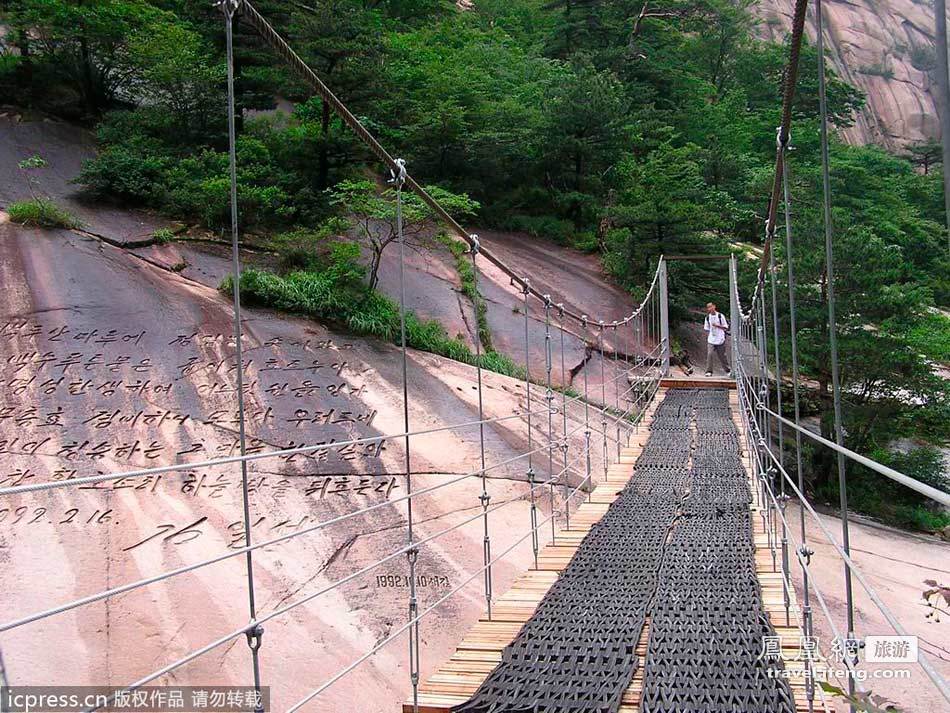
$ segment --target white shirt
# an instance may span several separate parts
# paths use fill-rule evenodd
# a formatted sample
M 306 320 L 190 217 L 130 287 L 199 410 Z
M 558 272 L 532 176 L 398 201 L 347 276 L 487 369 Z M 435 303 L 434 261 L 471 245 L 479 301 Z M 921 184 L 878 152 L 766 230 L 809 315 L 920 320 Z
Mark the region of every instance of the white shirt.
M 715 313 L 706 315 L 704 326 L 704 331 L 708 332 L 707 340 L 708 344 L 716 345 L 720 345 L 724 343 L 726 338 L 726 330 L 729 326 L 727 320 L 721 313 L 715 312 Z

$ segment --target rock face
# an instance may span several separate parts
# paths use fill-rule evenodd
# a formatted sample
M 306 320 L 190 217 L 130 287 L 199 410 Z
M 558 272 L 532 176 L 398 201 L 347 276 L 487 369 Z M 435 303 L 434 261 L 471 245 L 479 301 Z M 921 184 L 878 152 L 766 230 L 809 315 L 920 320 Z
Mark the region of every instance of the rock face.
M 909 143 L 939 138 L 937 85 L 933 68 L 935 59 L 935 23 L 932 3 L 922 0 L 828 0 L 823 3 L 826 48 L 832 67 L 843 78 L 866 94 L 867 104 L 857 117 L 853 126 L 841 132 L 843 140 L 855 144 L 873 143 L 895 151 Z M 791 26 L 793 4 L 776 0 L 760 0 L 755 12 L 761 20 L 759 36 L 781 42 Z M 814 9 L 810 8 L 806 28 L 809 41 L 814 42 L 816 38 Z
M 271 690 L 271 709 L 285 710 L 400 630 L 408 613 L 406 471 L 402 438 L 340 443 L 403 432 L 402 361 L 396 346 L 333 332 L 314 322 L 250 308 L 243 311 L 243 355 L 237 360 L 231 304 L 214 286 L 230 269 L 227 252 L 188 244 L 142 245 L 157 223 L 152 215 L 82 205 L 68 182 L 91 147 L 67 125 L 0 120 L 0 207 L 30 193 L 14 168 L 19 160 L 38 152 L 52 164 L 39 188 L 82 217 L 87 229 L 44 231 L 12 225 L 0 215 L 0 489 L 53 482 L 51 489 L 0 496 L 0 568 L 4 573 L 2 624 L 224 554 L 224 560 L 1 632 L 2 672 L 11 684 L 128 685 L 219 639 L 222 644 L 156 678 L 155 684 L 249 685 L 250 657 L 242 629 L 248 621 L 242 471 L 235 461 L 200 468 L 196 463 L 239 453 L 238 374 L 243 376 L 249 453 L 261 455 L 306 444 L 320 446 L 306 452 L 266 456 L 247 464 L 250 528 L 255 544 L 307 529 L 307 533 L 253 551 L 257 615 L 266 618 L 261 653 L 262 680 Z M 412 489 L 428 489 L 413 505 L 419 611 L 427 611 L 419 634 L 423 677 L 444 660 L 484 609 L 482 494 L 477 374 L 470 366 L 421 352 L 408 354 L 410 428 L 431 432 L 411 438 Z M 500 593 L 532 562 L 529 500 L 538 500 L 541 545 L 550 534 L 551 505 L 563 508 L 566 488 L 528 485 L 529 467 L 541 482 L 563 469 L 562 484 L 574 486 L 586 475 L 584 405 L 557 395 L 561 408 L 552 419 L 543 386 L 531 386 L 529 399 L 523 380 L 483 373 L 485 426 L 484 432 L 495 586 Z M 533 273 L 553 300 L 612 319 L 630 308 L 630 299 L 605 284 L 587 258 L 513 244 L 493 235 L 490 242 Z M 313 700 L 311 710 L 369 713 L 394 711 L 410 690 L 404 634 Z M 411 261 L 406 272 L 411 307 L 463 332 L 474 306 L 456 290 L 453 258 L 445 251 Z M 601 385 L 625 371 L 586 352 L 587 335 L 570 332 L 551 346 L 552 379 L 565 383 L 589 376 L 591 392 L 614 405 L 629 398 Z M 519 294 L 502 275 L 479 269 L 499 349 L 517 357 L 526 325 Z M 544 312 L 535 302 L 528 315 L 533 379 L 545 380 Z M 602 474 L 606 444 L 594 438 L 590 451 L 592 472 Z M 607 346 L 626 354 L 636 346 L 613 331 Z M 126 477 L 80 485 L 70 480 L 117 473 Z M 567 432 L 568 451 L 544 446 Z M 177 465 L 160 474 L 134 474 L 134 470 Z M 600 417 L 591 410 L 591 426 L 600 430 Z M 397 271 L 386 263 L 387 280 Z

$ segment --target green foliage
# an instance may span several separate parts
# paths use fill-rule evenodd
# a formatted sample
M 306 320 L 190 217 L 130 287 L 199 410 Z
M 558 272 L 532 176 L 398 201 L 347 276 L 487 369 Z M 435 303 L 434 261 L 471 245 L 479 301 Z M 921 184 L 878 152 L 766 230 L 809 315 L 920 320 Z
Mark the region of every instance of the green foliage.
M 448 246 L 456 261 L 456 268 L 460 281 L 462 293 L 466 295 L 475 307 L 477 328 L 477 337 L 485 352 L 494 352 L 490 327 L 487 320 L 487 303 L 477 290 L 475 268 L 472 264 L 471 255 L 463 242 L 446 237 L 444 241 Z
M 35 154 L 18 162 L 18 168 L 25 170 L 47 167 L 48 163 L 40 156 Z
M 63 95 L 75 97 L 72 110 L 95 116 L 114 104 L 122 93 L 132 88 L 130 66 L 134 51 L 131 47 L 137 39 L 162 30 L 163 25 L 176 21 L 173 15 L 163 12 L 144 0 L 98 0 L 94 2 L 76 2 L 68 0 L 19 0 L 4 4 L 3 20 L 11 30 L 21 55 L 26 51 L 30 65 L 24 73 L 32 95 L 63 107 Z
M 174 231 L 169 228 L 159 228 L 152 233 L 152 238 L 159 244 L 166 244 L 170 242 L 174 239 L 175 235 Z
M 241 277 L 241 293 L 246 303 L 302 314 L 359 334 L 398 343 L 401 333 L 399 306 L 387 297 L 365 286 L 365 269 L 359 263 L 359 246 L 353 243 L 338 242 L 331 245 L 328 261 L 321 270 L 296 271 L 283 276 L 255 269 L 243 270 Z M 437 321 L 420 319 L 409 311 L 406 315 L 406 337 L 408 346 L 471 364 L 476 362 L 475 356 L 462 340 L 449 337 L 442 326 Z M 481 356 L 482 368 L 517 377 L 524 371 L 505 356 L 491 352 Z M 228 294 L 233 287 L 230 276 L 222 282 L 220 289 Z
M 935 48 L 931 45 L 919 45 L 914 47 L 910 51 L 910 60 L 913 67 L 924 72 L 930 72 L 934 70 L 936 66 L 936 53 Z
M 374 290 L 378 283 L 382 254 L 388 246 L 398 239 L 396 192 L 393 188 L 380 193 L 374 184 L 365 180 L 347 180 L 339 182 L 330 193 L 330 204 L 342 215 L 350 217 L 354 220 L 364 241 L 370 246 L 371 260 L 369 271 L 369 287 Z M 404 241 L 409 245 L 423 248 L 429 246 L 436 216 L 432 208 L 413 192 L 403 191 L 401 217 Z M 438 186 L 426 186 L 425 190 L 433 198 L 453 217 L 459 218 L 473 214 L 480 205 L 465 194 L 457 195 Z
M 907 331 L 906 339 L 911 346 L 926 358 L 946 364 L 950 363 L 950 316 L 944 313 L 934 312 L 921 317 Z
M 870 65 L 866 65 L 859 68 L 858 72 L 868 75 L 881 77 L 889 80 L 894 78 L 894 74 L 892 69 L 886 61 L 882 60 L 881 62 L 874 63 Z
M 13 202 L 5 208 L 12 222 L 27 226 L 32 226 L 44 228 L 63 228 L 68 229 L 80 227 L 81 222 L 67 211 L 48 198 L 36 198 L 28 200 Z
M 950 525 L 950 515 L 940 505 L 877 473 L 861 466 L 850 468 L 848 475 L 848 489 L 849 507 L 854 510 L 902 527 L 928 532 L 936 532 Z M 950 492 L 950 479 L 944 471 L 943 457 L 939 449 L 931 447 L 918 447 L 906 452 L 889 451 L 882 448 L 867 455 L 872 458 L 926 484 L 946 492 Z M 839 502 L 837 483 L 827 482 L 817 489 L 817 494 L 833 504 Z

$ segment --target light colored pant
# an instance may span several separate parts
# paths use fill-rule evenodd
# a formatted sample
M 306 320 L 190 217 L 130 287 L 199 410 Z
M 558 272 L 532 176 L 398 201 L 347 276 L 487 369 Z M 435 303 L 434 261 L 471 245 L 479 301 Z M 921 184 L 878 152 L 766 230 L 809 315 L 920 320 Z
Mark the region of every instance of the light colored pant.
M 726 356 L 726 348 L 725 344 L 716 345 L 707 343 L 706 368 L 706 372 L 712 372 L 712 364 L 713 354 L 716 354 L 724 370 L 728 372 L 730 369 Z

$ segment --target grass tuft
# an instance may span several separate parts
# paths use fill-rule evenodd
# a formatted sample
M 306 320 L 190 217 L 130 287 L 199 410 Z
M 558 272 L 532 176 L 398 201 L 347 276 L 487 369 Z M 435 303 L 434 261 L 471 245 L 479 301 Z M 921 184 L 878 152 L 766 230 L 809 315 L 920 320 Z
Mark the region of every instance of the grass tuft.
M 323 268 L 293 271 L 283 276 L 257 269 L 246 269 L 241 276 L 241 293 L 246 303 L 302 314 L 344 328 L 358 335 L 374 337 L 392 342 L 399 342 L 401 335 L 399 306 L 387 297 L 365 285 L 365 269 L 358 263 L 359 246 L 349 243 L 336 243 L 332 245 L 330 258 Z M 496 352 L 484 353 L 479 361 L 462 339 L 450 337 L 439 322 L 432 320 L 423 320 L 410 311 L 406 313 L 406 334 L 408 346 L 473 365 L 478 361 L 484 369 L 522 379 L 525 371 L 509 358 Z M 232 277 L 227 277 L 219 286 L 227 294 L 232 290 Z
M 8 205 L 6 210 L 13 222 L 26 226 L 34 226 L 44 228 L 63 228 L 68 229 L 80 227 L 82 222 L 48 198 L 37 198 L 12 203 Z

